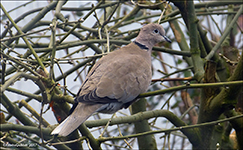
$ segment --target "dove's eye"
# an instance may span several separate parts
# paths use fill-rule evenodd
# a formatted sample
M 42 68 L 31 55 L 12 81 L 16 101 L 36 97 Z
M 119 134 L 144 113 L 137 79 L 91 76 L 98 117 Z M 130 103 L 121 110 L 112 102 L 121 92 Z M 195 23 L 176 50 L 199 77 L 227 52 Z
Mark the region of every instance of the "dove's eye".
M 153 32 L 156 34 L 160 33 L 159 32 L 158 29 L 155 29 Z

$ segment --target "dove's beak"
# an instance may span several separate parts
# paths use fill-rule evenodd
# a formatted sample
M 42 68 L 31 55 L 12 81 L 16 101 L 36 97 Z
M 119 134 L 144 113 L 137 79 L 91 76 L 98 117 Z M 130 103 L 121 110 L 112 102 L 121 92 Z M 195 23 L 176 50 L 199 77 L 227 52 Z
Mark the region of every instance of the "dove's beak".
M 167 42 L 171 43 L 171 41 L 168 37 L 164 36 L 163 37 Z

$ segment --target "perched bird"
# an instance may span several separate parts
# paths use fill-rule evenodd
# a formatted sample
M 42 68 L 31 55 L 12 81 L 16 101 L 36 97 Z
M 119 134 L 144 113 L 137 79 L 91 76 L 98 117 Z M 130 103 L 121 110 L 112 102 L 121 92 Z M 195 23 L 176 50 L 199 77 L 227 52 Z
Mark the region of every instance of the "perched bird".
M 95 112 L 110 113 L 114 113 L 120 109 L 129 107 L 135 100 L 138 95 L 144 92 L 148 89 L 152 77 L 151 66 L 151 52 L 152 48 L 155 44 L 159 42 L 166 41 L 171 42 L 170 39 L 165 36 L 165 31 L 161 25 L 152 23 L 144 26 L 140 31 L 135 41 L 119 49 L 112 52 L 98 60 L 96 64 L 92 68 L 88 74 L 86 79 L 82 85 L 79 91 L 75 100 L 75 103 L 70 111 L 70 115 L 59 125 L 53 130 L 51 134 L 57 134 L 61 136 L 67 136 L 76 129 Z

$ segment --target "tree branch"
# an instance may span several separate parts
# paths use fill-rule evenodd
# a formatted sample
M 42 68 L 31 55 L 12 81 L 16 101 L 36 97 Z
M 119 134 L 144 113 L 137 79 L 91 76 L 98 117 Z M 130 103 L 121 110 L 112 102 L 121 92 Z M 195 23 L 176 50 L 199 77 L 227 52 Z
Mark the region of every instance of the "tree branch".
M 40 138 L 40 129 L 37 127 L 30 126 L 26 126 L 15 124 L 2 124 L 0 125 L 1 127 L 1 131 L 5 131 L 5 132 L 13 130 L 22 132 L 35 134 L 39 136 Z M 43 134 L 44 139 L 46 140 L 50 140 L 52 137 L 51 135 L 50 137 L 51 129 L 49 128 L 42 128 L 42 130 L 41 130 Z M 58 149 L 71 149 L 66 146 L 67 145 L 62 144 L 60 145 L 55 145 L 53 146 L 57 148 Z

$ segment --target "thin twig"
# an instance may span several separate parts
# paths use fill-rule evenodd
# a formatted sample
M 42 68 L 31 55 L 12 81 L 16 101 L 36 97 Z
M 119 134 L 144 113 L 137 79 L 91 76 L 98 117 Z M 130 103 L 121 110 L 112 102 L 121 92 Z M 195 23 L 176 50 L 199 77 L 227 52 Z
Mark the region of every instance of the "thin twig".
M 73 58 L 66 58 L 68 59 L 60 58 L 56 58 L 57 61 L 62 61 L 75 60 L 83 59 L 94 58 L 99 57 L 105 55 L 109 54 L 107 53 L 109 52 L 101 54 L 96 54 L 94 55 L 81 57 Z
M 104 28 L 106 33 L 107 39 L 107 53 L 111 52 L 110 51 L 110 46 L 109 35 L 108 30 L 106 25 Z
M 48 27 L 43 29 L 42 29 L 31 32 L 18 35 L 14 36 L 4 39 L 0 39 L 0 42 L 2 42 L 15 39 L 25 36 L 37 33 L 44 32 L 42 31 L 50 30 L 50 28 Z
M 160 82 L 167 81 L 187 81 L 196 80 L 192 77 L 186 77 L 182 78 L 166 78 L 156 79 L 152 79 L 151 82 L 155 82 L 162 81 Z
M 44 105 L 43 99 L 41 103 L 42 104 L 41 107 L 40 114 L 39 123 L 40 135 L 42 143 L 43 144 L 44 144 L 44 140 L 42 130 L 42 125 L 41 127 L 42 121 L 42 117 Z
M 89 139 L 87 138 L 85 138 L 85 139 L 87 143 L 87 147 L 88 145 L 89 150 L 93 150 L 92 149 L 90 145 Z
M 123 136 L 120 129 L 119 125 L 116 126 L 119 128 L 117 128 L 119 132 L 120 136 Z M 132 146 L 128 143 L 126 139 L 124 139 L 124 141 L 132 150 Z
M 168 4 L 171 2 L 166 2 L 165 1 L 166 5 L 161 14 L 159 19 L 158 20 L 158 24 L 159 24 L 168 6 Z
M 53 146 L 54 145 L 67 144 L 73 143 L 84 140 L 87 138 L 85 137 L 81 137 L 79 138 L 74 140 L 61 142 L 53 143 L 49 143 L 50 142 L 52 141 L 48 141 L 49 146 L 50 145 Z
M 234 66 L 238 64 L 238 61 L 232 61 L 221 53 L 219 53 L 219 56 L 224 59 L 228 64 L 229 62 L 229 64 Z
M 105 127 L 99 137 L 102 137 L 104 133 L 108 127 L 110 123 L 112 118 L 114 117 L 116 113 L 115 112 L 107 123 Z

